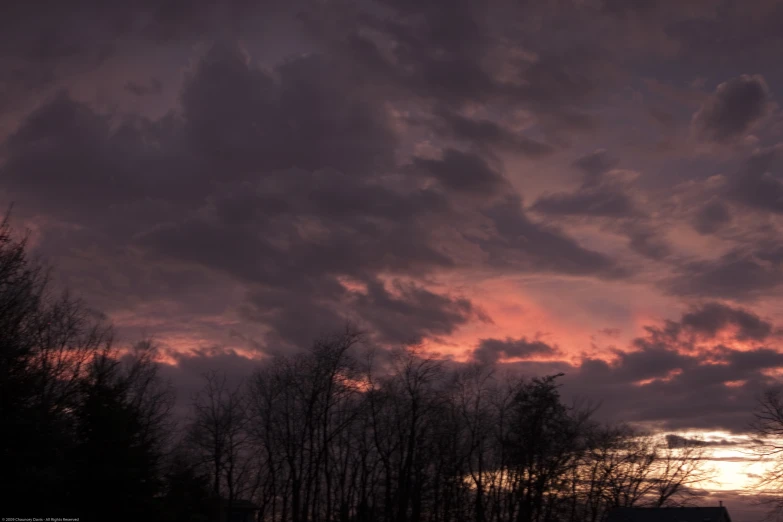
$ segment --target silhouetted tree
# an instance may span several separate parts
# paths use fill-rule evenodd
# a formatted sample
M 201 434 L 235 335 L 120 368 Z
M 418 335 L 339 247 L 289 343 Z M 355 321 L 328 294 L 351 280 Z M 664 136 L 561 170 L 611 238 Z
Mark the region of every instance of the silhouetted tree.
M 81 493 L 74 497 L 75 508 L 81 508 L 97 518 L 101 516 L 124 517 L 129 520 L 149 512 L 151 501 L 159 489 L 155 471 L 158 457 L 154 451 L 151 439 L 145 435 L 140 415 L 127 400 L 128 384 L 120 373 L 119 362 L 103 354 L 92 363 L 89 373 L 82 384 L 82 400 L 76 411 L 77 439 L 73 462 L 74 468 L 73 483 Z
M 6 218 L 0 225 L 0 419 L 4 428 L 0 465 L 14 476 L 5 492 L 7 511 L 29 507 L 21 501 L 31 497 L 46 498 L 48 509 L 103 520 L 212 520 L 238 500 L 253 500 L 260 508 L 259 519 L 271 522 L 598 522 L 612 507 L 676 505 L 687 501 L 695 486 L 710 476 L 704 465 L 705 446 L 696 441 L 640 433 L 624 425 L 602 426 L 593 421 L 593 408 L 565 404 L 559 395 L 558 375 L 529 379 L 497 376 L 492 365 L 457 365 L 453 372 L 444 360 L 415 348 L 370 352 L 363 366 L 357 355 L 363 336 L 353 328 L 319 339 L 304 353 L 272 358 L 256 371 L 248 384 L 231 382 L 218 372 L 206 373 L 204 387 L 193 399 L 191 420 L 175 453 L 170 452 L 175 431 L 171 415 L 172 391 L 158 376 L 154 345 L 141 342 L 126 354 L 114 347 L 111 329 L 100 316 L 66 293 L 57 296 L 50 289 L 45 269 L 27 258 L 25 239 L 14 239 Z M 762 454 L 775 457 L 783 452 L 777 441 L 783 433 L 783 400 L 780 392 L 768 392 L 756 414 Z M 781 484 L 783 464 L 767 476 L 767 484 Z
M 170 389 L 160 383 L 150 344 L 141 344 L 121 362 L 120 352 L 113 347 L 111 330 L 102 317 L 66 292 L 58 295 L 51 289 L 46 270 L 28 257 L 25 238 L 15 239 L 7 215 L 0 225 L 0 421 L 4 429 L 0 453 L 0 465 L 12 478 L 3 491 L 4 507 L 12 517 L 31 511 L 30 499 L 39 499 L 40 508 L 73 516 L 90 515 L 117 520 L 138 518 L 154 511 L 153 499 L 159 488 L 159 460 L 165 445 L 172 395 Z
M 310 351 L 295 356 L 274 358 L 256 373 L 249 389 L 252 414 L 251 429 L 255 471 L 254 498 L 261 507 L 261 519 L 272 521 L 338 520 L 342 522 L 458 522 L 480 520 L 487 522 L 601 521 L 608 510 L 616 506 L 675 505 L 688 497 L 693 485 L 705 478 L 702 444 L 667 446 L 665 438 L 641 434 L 625 426 L 600 426 L 592 420 L 594 407 L 564 405 L 558 392 L 557 375 L 537 379 L 497 378 L 491 366 L 462 367 L 449 372 L 441 359 L 410 348 L 368 357 L 366 367 L 359 372 L 353 349 L 359 338 L 350 332 L 316 343 Z
M 359 386 L 355 362 L 349 351 L 362 338 L 360 333 L 348 327 L 344 333 L 317 340 L 308 352 L 292 357 L 278 357 L 271 365 L 255 374 L 252 385 L 253 427 L 254 438 L 259 447 L 258 455 L 263 465 L 259 471 L 265 478 L 259 482 L 263 507 L 271 511 L 270 517 L 296 521 L 332 519 L 342 510 L 344 518 L 350 496 L 355 494 L 355 482 L 351 485 L 351 438 L 345 433 L 357 418 L 360 408 L 355 400 Z
M 754 417 L 750 425 L 756 436 L 754 440 L 754 449 L 758 457 L 770 461 L 770 466 L 765 474 L 760 478 L 755 487 L 765 493 L 763 502 L 769 505 L 770 514 L 783 512 L 783 441 L 783 391 L 782 387 L 774 387 L 764 391 L 758 400 L 756 408 L 753 413 Z
M 69 474 L 73 469 L 70 460 L 76 441 L 76 422 L 74 411 L 80 404 L 80 383 L 93 356 L 111 345 L 111 332 L 101 319 L 67 293 L 56 296 L 50 287 L 47 270 L 28 257 L 26 237 L 15 238 L 7 214 L 0 226 L 0 422 L 4 429 L 0 454 L 0 466 L 14 476 L 4 492 L 7 509 L 24 509 L 24 505 L 15 505 L 25 498 L 45 498 L 52 507 L 67 505 L 73 497 Z
M 228 385 L 226 376 L 213 371 L 203 375 L 205 385 L 193 400 L 194 418 L 188 428 L 188 441 L 198 462 L 204 467 L 211 478 L 211 488 L 213 496 L 218 500 L 225 498 L 229 509 L 232 502 L 243 495 L 249 479 L 251 460 L 249 455 L 250 449 L 249 442 L 247 396 L 242 383 Z
M 200 470 L 195 457 L 181 449 L 172 456 L 162 476 L 162 495 L 158 500 L 156 520 L 174 522 L 209 522 L 213 506 L 210 488 L 210 478 L 208 474 Z

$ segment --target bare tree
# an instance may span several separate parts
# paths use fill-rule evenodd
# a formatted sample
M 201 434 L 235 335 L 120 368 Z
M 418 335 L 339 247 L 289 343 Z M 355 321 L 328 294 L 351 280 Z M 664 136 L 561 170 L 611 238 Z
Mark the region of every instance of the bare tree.
M 3 493 L 10 503 L 29 496 L 46 496 L 54 506 L 66 506 L 75 498 L 68 478 L 73 449 L 77 442 L 77 419 L 75 413 L 83 403 L 80 384 L 86 378 L 91 361 L 102 353 L 113 353 L 111 329 L 99 315 L 93 313 L 80 301 L 65 293 L 59 294 L 52 289 L 48 271 L 42 264 L 30 258 L 27 251 L 27 236 L 17 237 L 11 227 L 8 213 L 0 224 L 0 422 L 7 431 L 0 447 L 0 465 L 14 474 L 15 478 Z
M 289 519 L 293 521 L 331 519 L 336 513 L 347 509 L 348 497 L 355 493 L 350 483 L 352 438 L 347 433 L 357 419 L 360 409 L 356 399 L 359 392 L 359 377 L 351 350 L 362 338 L 362 334 L 349 326 L 344 332 L 317 340 L 308 352 L 290 358 L 280 357 L 254 375 L 251 388 L 251 399 L 253 407 L 253 434 L 264 469 L 258 476 L 264 507 L 271 509 L 271 518 Z
M 241 383 L 229 386 L 226 375 L 213 371 L 203 375 L 205 383 L 203 388 L 193 399 L 194 418 L 189 426 L 188 440 L 198 455 L 199 461 L 209 469 L 212 480 L 212 492 L 218 499 L 225 496 L 230 504 L 237 499 L 248 472 L 248 463 L 245 459 L 249 439 L 247 429 L 248 419 L 246 397 Z
M 658 507 L 684 505 L 688 504 L 697 493 L 695 486 L 707 484 L 714 476 L 716 472 L 707 465 L 708 448 L 701 439 L 666 436 L 659 436 L 655 454 L 656 458 L 652 480 L 653 485 L 650 490 L 651 504 Z
M 244 489 L 261 507 L 260 519 L 277 522 L 378 522 L 466 522 L 599 521 L 612 506 L 675 505 L 686 501 L 695 484 L 707 478 L 703 464 L 704 446 L 692 441 L 669 443 L 665 437 L 642 434 L 625 426 L 598 426 L 592 419 L 595 408 L 587 404 L 565 405 L 559 396 L 557 375 L 530 380 L 509 376 L 498 378 L 492 366 L 459 366 L 451 372 L 440 358 L 412 347 L 386 352 L 371 352 L 361 372 L 353 348 L 362 338 L 352 329 L 317 340 L 308 351 L 267 361 L 253 376 L 244 408 L 236 409 L 242 392 L 212 374 L 200 399 L 194 403 L 195 417 L 201 420 L 201 454 L 210 467 L 214 491 L 231 496 L 230 470 L 242 469 Z M 243 466 L 231 468 L 230 425 L 243 433 Z M 242 422 L 230 420 L 240 410 Z
M 157 378 L 157 366 L 147 346 L 138 348 L 123 361 L 118 358 L 116 352 L 105 350 L 92 358 L 78 384 L 79 398 L 72 414 L 76 424 L 76 434 L 71 463 L 73 469 L 69 477 L 75 488 L 72 505 L 86 511 L 92 517 L 104 519 L 117 509 L 121 512 L 113 517 L 119 520 L 133 520 L 150 515 L 155 509 L 157 496 L 161 490 L 163 448 L 167 442 L 168 420 L 174 397 L 170 388 Z
M 755 485 L 756 489 L 764 493 L 760 500 L 769 506 L 771 514 L 783 512 L 783 387 L 774 387 L 764 391 L 758 400 L 756 408 L 753 413 L 754 418 L 750 426 L 756 436 L 753 449 L 758 458 L 766 460 L 771 464 L 764 476 L 761 477 Z
M 472 365 L 458 375 L 456 380 L 458 408 L 464 420 L 467 436 L 466 461 L 470 482 L 475 489 L 475 501 L 473 507 L 473 518 L 478 522 L 484 522 L 487 518 L 486 508 L 487 500 L 487 473 L 491 472 L 490 465 L 492 441 L 492 430 L 487 429 L 492 423 L 490 400 L 495 386 L 494 368 L 486 365 Z

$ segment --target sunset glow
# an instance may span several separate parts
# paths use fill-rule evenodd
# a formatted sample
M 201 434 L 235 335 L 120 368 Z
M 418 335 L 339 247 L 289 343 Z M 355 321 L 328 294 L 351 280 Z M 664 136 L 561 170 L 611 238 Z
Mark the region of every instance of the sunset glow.
M 306 352 L 313 342 L 352 324 L 364 333 L 355 351 L 363 357 L 408 345 L 438 356 L 449 369 L 494 368 L 496 375 L 539 377 L 563 373 L 558 390 L 568 404 L 596 404 L 596 423 L 618 423 L 707 441 L 716 479 L 700 485 L 707 503 L 730 491 L 740 513 L 762 492 L 752 488 L 772 467 L 770 459 L 754 460 L 751 421 L 762 392 L 783 384 L 783 77 L 781 66 L 783 3 L 771 0 L 685 1 L 559 0 L 528 2 L 449 0 L 312 0 L 241 2 L 230 0 L 169 8 L 142 1 L 96 7 L 16 8 L 0 21 L 0 152 L 0 207 L 11 208 L 12 226 L 25 231 L 31 255 L 51 266 L 55 294 L 66 287 L 112 327 L 122 355 L 141 340 L 151 339 L 163 375 L 179 393 L 175 414 L 184 418 L 201 376 L 215 369 L 237 384 L 274 359 Z M 734 522 L 758 522 L 750 510 Z

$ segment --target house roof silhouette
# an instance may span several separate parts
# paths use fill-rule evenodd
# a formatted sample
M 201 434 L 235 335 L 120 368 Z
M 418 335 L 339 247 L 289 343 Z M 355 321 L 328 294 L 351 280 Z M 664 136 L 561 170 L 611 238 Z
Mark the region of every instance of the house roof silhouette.
M 731 522 L 731 519 L 726 508 L 722 507 L 687 507 L 665 508 L 616 508 L 609 513 L 606 522 Z

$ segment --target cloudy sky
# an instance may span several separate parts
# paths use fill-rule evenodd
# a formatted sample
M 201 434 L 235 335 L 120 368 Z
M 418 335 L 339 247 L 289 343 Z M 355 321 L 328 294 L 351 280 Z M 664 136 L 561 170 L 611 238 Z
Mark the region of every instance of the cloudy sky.
M 0 21 L 0 205 L 14 204 L 14 223 L 30 229 L 33 248 L 56 268 L 57 279 L 108 315 L 124 340 L 153 337 L 164 347 L 171 374 L 185 389 L 204 368 L 218 367 L 240 376 L 263 356 L 299 350 L 314 337 L 353 321 L 384 347 L 413 341 L 459 361 L 492 361 L 531 374 L 564 371 L 565 392 L 602 401 L 604 416 L 664 429 L 738 436 L 745 431 L 756 393 L 781 374 L 783 325 L 783 133 L 781 49 L 783 6 L 775 0 L 637 0 L 472 1 L 468 0 L 130 1 L 112 8 L 41 0 L 9 7 Z

